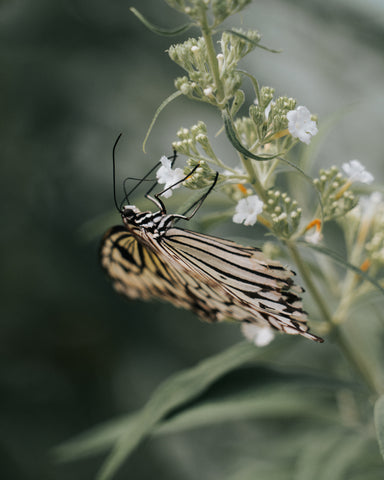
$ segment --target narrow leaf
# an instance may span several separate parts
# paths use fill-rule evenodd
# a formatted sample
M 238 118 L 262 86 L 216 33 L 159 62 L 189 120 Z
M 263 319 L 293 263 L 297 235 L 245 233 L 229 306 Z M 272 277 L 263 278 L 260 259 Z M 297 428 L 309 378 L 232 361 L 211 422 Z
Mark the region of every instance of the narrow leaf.
M 295 480 L 318 480 L 321 471 L 322 471 L 325 460 L 330 454 L 343 440 L 345 435 L 345 430 L 342 428 L 335 428 L 331 427 L 320 431 L 310 432 L 303 440 L 303 445 L 299 450 L 294 475 Z
M 177 374 L 171 377 L 158 387 L 148 402 L 133 420 L 126 432 L 120 438 L 103 465 L 96 480 L 109 480 L 132 451 L 163 417 L 175 408 L 195 398 L 219 377 L 245 363 L 255 359 L 260 355 L 274 351 L 273 343 L 270 348 L 258 349 L 247 342 L 242 342 L 221 353 L 202 362 L 195 367 Z
M 230 422 L 244 419 L 269 418 L 291 418 L 298 417 L 301 421 L 304 417 L 308 419 L 316 419 L 333 424 L 337 422 L 339 417 L 335 409 L 330 408 L 327 395 L 319 389 L 303 394 L 303 390 L 296 386 L 288 388 L 282 384 L 273 388 L 250 390 L 240 394 L 234 393 L 221 400 L 205 402 L 183 412 L 162 423 L 155 429 L 154 434 L 168 434 L 225 422 Z
M 256 78 L 251 74 L 243 70 L 236 70 L 240 73 L 246 76 L 251 80 L 255 93 L 257 100 L 259 103 L 259 105 L 261 101 L 260 96 L 260 90 L 259 85 Z
M 224 111 L 222 113 L 224 121 L 224 124 L 227 135 L 228 138 L 236 150 L 245 156 L 253 159 L 259 161 L 267 161 L 276 158 L 290 166 L 292 168 L 298 171 L 313 187 L 317 195 L 321 211 L 323 211 L 323 207 L 320 193 L 313 183 L 313 179 L 308 175 L 299 167 L 285 158 L 280 156 L 280 152 L 274 155 L 267 155 L 263 156 L 254 154 L 244 147 L 238 139 L 233 124 L 232 120 L 228 112 Z
M 336 262 L 344 267 L 353 271 L 360 276 L 377 288 L 380 292 L 380 293 L 384 294 L 384 289 L 377 280 L 376 280 L 363 271 L 358 267 L 348 262 L 341 256 L 335 252 L 323 246 L 310 243 L 303 240 L 296 242 L 319 252 L 328 256 Z
M 273 155 L 257 155 L 251 152 L 245 147 L 241 144 L 237 137 L 233 124 L 232 120 L 229 114 L 224 110 L 222 112 L 226 133 L 229 140 L 236 150 L 247 157 L 251 158 L 258 161 L 267 161 L 277 157 L 280 153 Z
M 145 153 L 145 146 L 154 125 L 158 117 L 161 112 L 169 103 L 182 94 L 180 91 L 176 91 L 164 100 L 158 108 L 155 113 L 144 139 L 142 148 Z
M 381 454 L 384 460 L 384 395 L 381 395 L 378 399 L 375 404 L 374 411 L 374 419 L 376 431 L 377 438 Z
M 359 455 L 363 459 L 365 452 L 365 447 L 370 440 L 364 433 L 359 432 L 359 434 L 353 434 L 346 435 L 328 455 L 325 462 L 323 461 L 321 465 L 321 475 L 319 476 L 319 480 L 334 480 L 347 479 L 349 472 L 354 470 L 360 463 Z
M 131 6 L 130 10 L 149 30 L 159 35 L 166 36 L 174 36 L 183 33 L 193 26 L 192 22 L 190 22 L 174 29 L 165 29 L 155 25 L 151 23 L 135 8 Z
M 203 425 L 203 417 L 207 418 L 207 423 L 215 423 L 220 421 L 235 420 L 243 417 L 254 417 L 279 410 L 281 416 L 286 412 L 297 413 L 305 410 L 308 416 L 327 418 L 333 415 L 332 404 L 335 389 L 346 388 L 357 388 L 354 384 L 347 383 L 337 378 L 333 378 L 311 371 L 300 371 L 284 368 L 252 366 L 241 367 L 218 378 L 194 401 L 189 401 L 185 409 L 178 407 L 178 412 L 166 420 L 160 428 L 162 434 Z M 132 423 L 140 412 L 119 417 L 96 427 L 62 444 L 54 450 L 55 457 L 60 461 L 67 461 L 100 453 L 112 447 L 115 442 L 126 432 L 132 428 Z M 292 345 L 289 338 L 287 342 L 278 341 L 280 354 L 284 347 Z M 287 402 L 279 396 L 282 391 L 288 392 Z M 273 350 L 263 350 L 265 357 L 272 354 Z M 307 394 L 303 395 L 303 386 L 310 397 L 309 402 Z M 261 353 L 257 352 L 260 359 Z M 315 394 L 316 398 L 311 398 Z
M 125 432 L 129 430 L 132 423 L 137 414 L 135 413 L 118 417 L 103 423 L 80 434 L 66 442 L 63 443 L 53 449 L 52 452 L 53 458 L 58 462 L 68 462 L 95 455 L 102 453 L 113 446 L 114 444 Z
M 279 50 L 274 50 L 262 45 L 257 41 L 255 41 L 243 34 L 234 30 L 224 30 L 224 32 L 238 37 L 248 42 L 254 46 L 262 49 L 267 51 L 271 53 L 280 53 L 283 51 Z

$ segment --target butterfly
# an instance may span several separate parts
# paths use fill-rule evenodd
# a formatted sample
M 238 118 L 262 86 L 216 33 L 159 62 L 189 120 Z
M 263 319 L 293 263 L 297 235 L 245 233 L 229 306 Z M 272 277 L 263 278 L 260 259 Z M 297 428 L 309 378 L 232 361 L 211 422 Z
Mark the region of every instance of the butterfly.
M 260 249 L 241 245 L 229 240 L 177 227 L 174 223 L 192 218 L 215 185 L 219 174 L 208 190 L 191 208 L 195 207 L 191 215 L 168 214 L 160 197 L 167 189 L 151 197 L 147 191 L 146 196 L 158 206 L 159 210 L 155 212 L 147 211 L 142 212 L 134 205 L 118 206 L 115 198 L 115 203 L 120 212 L 123 224 L 108 229 L 103 238 L 100 249 L 100 260 L 116 291 L 130 299 L 167 301 L 175 306 L 190 310 L 203 320 L 209 322 L 220 322 L 226 320 L 249 323 L 262 327 L 270 327 L 288 334 L 299 335 L 320 342 L 324 340 L 308 331 L 307 314 L 303 309 L 300 295 L 304 290 L 293 282 L 294 273 L 278 262 L 267 259 Z

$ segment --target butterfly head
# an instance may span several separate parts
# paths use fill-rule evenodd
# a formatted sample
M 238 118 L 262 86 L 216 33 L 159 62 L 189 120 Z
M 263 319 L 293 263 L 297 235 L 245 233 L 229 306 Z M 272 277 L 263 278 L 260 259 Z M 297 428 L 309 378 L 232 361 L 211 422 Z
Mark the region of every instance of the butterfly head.
M 122 207 L 121 212 L 121 213 L 123 220 L 127 220 L 128 221 L 134 219 L 139 212 L 140 214 L 140 211 L 136 206 L 132 205 L 126 205 Z

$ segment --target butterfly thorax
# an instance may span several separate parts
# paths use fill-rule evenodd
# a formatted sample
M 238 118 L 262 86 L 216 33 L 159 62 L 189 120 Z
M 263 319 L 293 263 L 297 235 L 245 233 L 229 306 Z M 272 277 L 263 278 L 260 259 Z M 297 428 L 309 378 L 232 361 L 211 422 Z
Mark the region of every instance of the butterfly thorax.
M 180 215 L 162 213 L 161 211 L 153 212 L 148 211 L 142 212 L 134 205 L 127 205 L 123 207 L 121 214 L 123 221 L 127 228 L 132 234 L 141 238 L 148 238 L 149 235 L 153 238 L 158 238 L 163 236 L 172 225 L 173 221 L 177 218 L 184 218 Z

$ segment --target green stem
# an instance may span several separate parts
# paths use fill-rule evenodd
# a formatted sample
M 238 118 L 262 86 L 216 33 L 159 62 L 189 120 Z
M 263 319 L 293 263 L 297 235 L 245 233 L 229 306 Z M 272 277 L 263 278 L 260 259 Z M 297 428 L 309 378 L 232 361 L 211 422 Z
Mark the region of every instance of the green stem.
M 258 196 L 265 202 L 267 201 L 267 194 L 256 173 L 254 167 L 252 160 L 250 159 L 245 160 L 244 156 L 243 155 L 239 153 L 242 163 L 249 176 L 248 181 L 253 187 Z
M 313 280 L 310 272 L 302 258 L 296 246 L 290 242 L 285 242 L 304 280 L 307 287 L 325 320 L 332 329 L 332 332 L 342 352 L 345 357 L 359 374 L 360 376 L 374 393 L 381 394 L 383 393 L 383 388 L 379 385 L 377 383 L 374 377 L 355 350 L 353 345 L 348 341 L 344 337 L 341 326 L 335 324 L 334 319 Z
M 317 305 L 322 315 L 329 325 L 333 326 L 333 321 L 332 316 L 325 303 L 322 296 L 316 286 L 312 279 L 310 272 L 306 265 L 302 259 L 296 246 L 290 242 L 286 242 L 287 247 L 288 247 L 293 258 L 303 278 L 306 285 Z
M 373 393 L 380 395 L 384 393 L 383 387 L 376 379 L 374 375 L 366 365 L 359 355 L 355 350 L 351 344 L 351 342 L 346 339 L 344 334 L 342 330 L 342 326 L 338 325 L 333 328 L 333 337 L 337 342 L 344 356 L 350 363 L 353 367 L 360 375 Z
M 264 184 L 267 185 L 268 185 L 269 180 L 271 176 L 274 172 L 280 161 L 279 159 L 275 159 L 270 163 L 272 163 L 269 169 L 267 174 L 264 178 Z
M 201 31 L 206 44 L 209 66 L 214 79 L 215 84 L 217 92 L 216 97 L 219 103 L 223 101 L 225 96 L 224 93 L 224 89 L 220 77 L 219 69 L 212 37 L 211 33 L 211 29 L 209 25 L 205 7 L 201 7 L 200 24 Z

